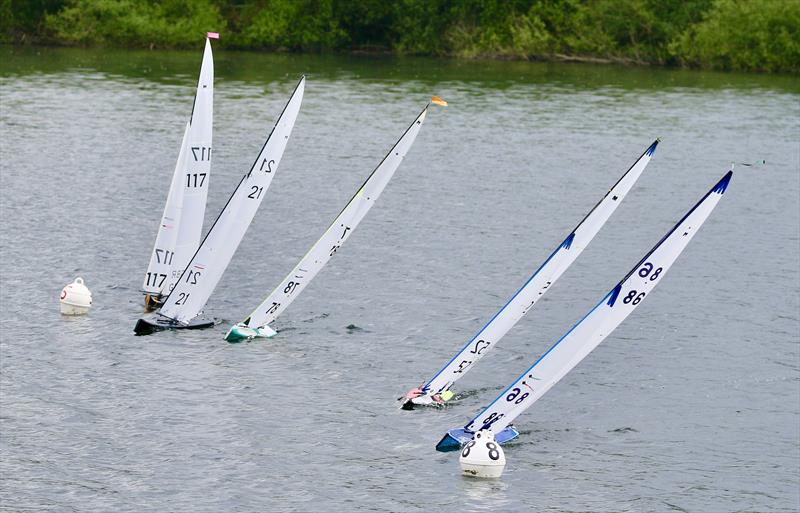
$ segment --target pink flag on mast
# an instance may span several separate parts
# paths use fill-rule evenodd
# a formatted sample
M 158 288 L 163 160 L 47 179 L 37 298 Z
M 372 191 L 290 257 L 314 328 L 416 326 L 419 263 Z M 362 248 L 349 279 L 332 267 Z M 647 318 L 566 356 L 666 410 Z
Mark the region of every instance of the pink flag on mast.
M 207 32 L 207 37 L 213 39 L 219 39 L 219 33 L 215 32 Z

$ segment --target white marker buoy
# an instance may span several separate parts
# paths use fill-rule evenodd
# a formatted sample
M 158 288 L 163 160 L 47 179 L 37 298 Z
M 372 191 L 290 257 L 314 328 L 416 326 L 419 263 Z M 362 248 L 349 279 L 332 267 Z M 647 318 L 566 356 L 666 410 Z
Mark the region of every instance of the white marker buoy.
M 65 315 L 82 315 L 88 313 L 92 303 L 92 294 L 86 286 L 82 277 L 77 277 L 74 282 L 69 284 L 62 289 L 60 297 L 60 303 L 61 313 Z
M 463 475 L 488 478 L 499 478 L 503 473 L 506 462 L 505 456 L 502 448 L 495 440 L 493 433 L 488 430 L 482 430 L 475 433 L 472 440 L 467 443 L 462 449 L 459 460 Z

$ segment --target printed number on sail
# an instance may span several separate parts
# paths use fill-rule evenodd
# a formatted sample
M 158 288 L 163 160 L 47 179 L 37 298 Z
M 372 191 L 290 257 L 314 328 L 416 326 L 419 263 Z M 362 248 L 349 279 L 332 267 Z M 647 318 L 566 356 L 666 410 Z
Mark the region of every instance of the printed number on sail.
M 155 248 L 155 254 L 157 259 L 157 263 L 164 263 L 170 265 L 172 264 L 172 259 L 174 255 L 174 252 L 167 250 Z M 162 259 L 163 256 L 163 261 Z
M 491 425 L 498 421 L 506 415 L 504 414 L 498 414 L 497 412 L 493 412 L 483 423 L 481 429 L 490 429 Z
M 207 173 L 189 173 L 185 176 L 187 176 L 187 187 L 195 188 L 199 187 L 203 187 L 204 182 L 207 175 Z
M 166 274 L 163 274 L 147 272 L 146 275 L 146 285 L 151 286 L 161 287 L 163 284 L 167 276 Z
M 189 269 L 185 282 L 191 284 L 191 285 L 195 285 L 197 284 L 197 280 L 201 275 L 201 273 L 196 271 L 190 270 Z
M 506 397 L 506 401 L 511 402 L 515 404 L 519 404 L 525 400 L 529 395 L 528 391 L 520 396 L 521 388 L 514 388 Z
M 211 147 L 192 147 L 191 149 L 195 161 L 210 161 L 211 155 Z
M 644 264 L 642 268 L 639 271 L 639 276 L 645 278 L 650 275 L 650 280 L 653 281 L 657 279 L 659 275 L 662 271 L 662 267 L 659 267 L 653 271 L 654 266 L 653 264 L 648 262 Z
M 478 340 L 475 345 L 474 349 L 470 350 L 470 353 L 480 355 L 482 351 L 490 346 L 491 344 L 490 342 L 483 340 Z
M 265 157 L 262 162 L 260 167 L 260 171 L 263 171 L 267 173 L 271 173 L 272 171 L 272 167 L 275 163 L 275 161 L 274 160 L 270 160 L 268 161 Z M 267 168 L 265 171 L 264 167 L 266 163 Z

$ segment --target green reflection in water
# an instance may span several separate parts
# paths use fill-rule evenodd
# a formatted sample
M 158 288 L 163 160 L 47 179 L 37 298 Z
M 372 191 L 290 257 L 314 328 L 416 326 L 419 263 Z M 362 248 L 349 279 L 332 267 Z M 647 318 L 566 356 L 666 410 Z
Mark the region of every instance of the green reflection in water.
M 540 84 L 582 90 L 602 88 L 616 88 L 626 90 L 661 90 L 677 88 L 718 89 L 759 89 L 800 94 L 800 81 L 797 76 L 712 72 L 688 70 L 606 65 L 512 61 L 473 61 L 410 57 L 363 55 L 330 55 L 215 51 L 215 70 L 218 81 L 229 80 L 255 84 L 262 84 L 296 78 L 302 73 L 312 78 L 331 80 L 350 79 L 395 83 L 414 81 L 425 85 L 459 82 L 491 89 L 501 89 L 524 84 Z M 182 84 L 195 81 L 201 57 L 201 45 L 196 52 L 32 47 L 0 47 L 0 76 L 18 76 L 32 74 L 48 74 L 78 71 L 102 73 L 114 78 L 145 80 L 169 84 Z

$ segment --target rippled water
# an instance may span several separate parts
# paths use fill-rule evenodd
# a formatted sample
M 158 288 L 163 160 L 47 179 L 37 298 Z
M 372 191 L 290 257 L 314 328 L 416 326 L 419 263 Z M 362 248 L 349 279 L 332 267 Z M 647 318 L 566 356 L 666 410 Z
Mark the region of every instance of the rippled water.
M 796 78 L 530 63 L 467 63 L 414 59 L 216 53 L 215 148 L 206 227 L 256 155 L 301 72 L 309 76 L 304 103 L 279 172 L 262 207 L 205 311 L 221 322 L 212 330 L 133 337 L 132 328 L 141 311 L 140 287 L 193 93 L 200 53 L 3 48 L 0 62 L 1 210 L 0 511 L 510 511 L 797 511 L 800 507 L 800 148 L 800 86 Z M 508 464 L 501 481 L 461 478 L 456 453 L 438 454 L 433 448 L 446 429 L 462 425 L 595 304 L 726 170 L 731 161 L 767 160 L 765 167 L 738 166 L 728 193 L 656 292 L 600 347 L 515 423 L 523 437 L 506 448 Z M 501 306 L 656 136 L 663 140 L 644 175 L 606 227 L 552 290 L 500 343 L 500 347 L 457 385 L 461 398 L 445 410 L 400 411 L 396 398 L 431 375 Z M 281 333 L 272 340 L 231 345 L 221 340 L 229 324 L 247 314 L 302 256 L 433 93 L 445 97 L 451 107 L 432 110 L 414 146 L 377 205 L 324 271 L 275 324 Z M 93 291 L 95 306 L 86 318 L 65 318 L 58 313 L 59 289 L 80 274 Z

